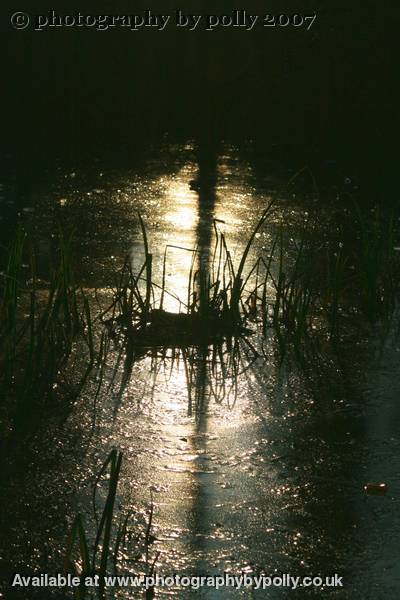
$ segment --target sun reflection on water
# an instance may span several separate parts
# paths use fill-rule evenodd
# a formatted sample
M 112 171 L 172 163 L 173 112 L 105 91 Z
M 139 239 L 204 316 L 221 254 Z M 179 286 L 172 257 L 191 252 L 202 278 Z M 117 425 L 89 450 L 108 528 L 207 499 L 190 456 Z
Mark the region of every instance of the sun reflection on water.
M 158 491 L 154 492 L 157 549 L 161 552 L 157 568 L 167 564 L 177 569 L 200 568 L 204 559 L 222 563 L 238 532 L 237 517 L 245 520 L 247 530 L 259 519 L 254 507 L 259 475 L 265 457 L 257 454 L 259 418 L 251 412 L 252 395 L 249 391 L 250 377 L 241 374 L 241 352 L 230 342 L 218 348 L 188 348 L 183 351 L 157 349 L 156 358 L 147 357 L 140 372 L 138 364 L 128 385 L 130 398 L 141 397 L 140 406 L 145 433 L 141 442 L 137 442 L 139 453 L 130 460 L 132 479 L 140 477 L 141 485 Z M 165 288 L 173 294 L 164 296 L 163 309 L 172 312 L 186 312 L 190 271 L 197 268 L 193 251 L 205 252 L 211 262 L 214 246 L 214 220 L 218 219 L 217 230 L 224 233 L 234 262 L 241 256 L 249 234 L 259 218 L 263 203 L 258 196 L 257 203 L 250 187 L 234 175 L 235 167 L 230 165 L 228 173 L 220 163 L 216 179 L 200 177 L 195 164 L 190 161 L 172 175 L 164 175 L 150 186 L 150 196 L 143 210 L 153 215 L 156 206 L 156 227 L 150 226 L 150 250 L 153 255 L 153 278 L 159 285 L 162 281 L 165 255 Z M 136 435 L 137 419 L 132 417 L 129 409 L 124 414 L 120 414 L 121 427 Z M 273 497 L 275 504 L 279 504 L 282 495 L 278 491 Z M 232 557 L 231 565 L 239 564 L 240 558 Z M 246 353 L 244 359 L 247 366 L 248 357 Z M 273 489 L 281 489 L 277 484 Z
M 190 189 L 188 180 L 182 172 L 177 178 L 171 179 L 166 190 L 165 196 L 165 200 L 169 210 L 165 216 L 165 221 L 172 224 L 177 231 L 188 231 L 194 232 L 198 221 L 198 209 L 197 194 Z

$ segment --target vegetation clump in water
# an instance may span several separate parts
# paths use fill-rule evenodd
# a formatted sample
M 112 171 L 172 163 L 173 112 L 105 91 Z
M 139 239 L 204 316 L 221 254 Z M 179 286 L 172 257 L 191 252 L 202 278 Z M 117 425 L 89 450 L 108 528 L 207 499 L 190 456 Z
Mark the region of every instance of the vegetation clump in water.
M 166 249 L 164 253 L 162 284 L 158 286 L 152 281 L 152 255 L 149 251 L 146 230 L 142 218 L 139 216 L 143 236 L 145 255 L 145 261 L 137 276 L 133 273 L 128 261 L 125 262 L 115 294 L 114 302 L 102 316 L 113 313 L 104 321 L 112 331 L 122 326 L 129 342 L 133 347 L 151 347 L 166 346 L 173 347 L 206 345 L 230 336 L 239 335 L 247 335 L 252 332 L 247 327 L 249 312 L 246 306 L 246 298 L 256 293 L 255 288 L 250 291 L 246 288 L 250 277 L 243 278 L 249 251 L 256 234 L 266 220 L 271 210 L 271 201 L 249 239 L 237 269 L 234 267 L 224 234 L 218 231 L 217 225 L 214 220 L 215 243 L 211 264 L 205 264 L 198 249 L 188 250 L 194 254 L 188 280 L 187 302 L 178 299 L 185 312 L 175 313 L 163 310 L 163 302 L 165 295 L 170 293 L 165 287 Z
M 93 364 L 94 354 L 91 313 L 88 300 L 80 289 L 74 283 L 69 243 L 60 234 L 59 249 L 59 259 L 51 271 L 48 283 L 39 280 L 36 274 L 34 253 L 28 248 L 30 259 L 30 276 L 22 277 L 22 266 L 27 244 L 26 235 L 22 229 L 17 232 L 14 243 L 10 249 L 6 268 L 0 280 L 0 390 L 3 401 L 1 406 L 6 429 L 10 432 L 16 427 L 29 423 L 32 418 L 37 421 L 40 417 L 42 407 L 53 395 L 60 373 L 66 366 L 75 342 L 79 339 L 84 343 L 88 354 L 87 369 Z

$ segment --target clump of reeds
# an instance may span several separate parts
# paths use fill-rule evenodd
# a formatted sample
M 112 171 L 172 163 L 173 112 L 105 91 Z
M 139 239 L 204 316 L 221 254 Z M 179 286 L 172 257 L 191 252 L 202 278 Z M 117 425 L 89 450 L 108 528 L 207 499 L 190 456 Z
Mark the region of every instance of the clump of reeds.
M 297 243 L 292 239 L 289 244 L 283 237 L 284 223 L 274 241 L 267 260 L 262 260 L 259 264 L 264 280 L 253 300 L 254 313 L 260 315 L 264 337 L 269 329 L 273 329 L 277 337 L 280 349 L 284 351 L 292 344 L 297 350 L 304 348 L 304 343 L 322 337 L 335 340 L 346 327 L 347 331 L 357 333 L 359 326 L 364 328 L 366 319 L 373 322 L 377 319 L 389 317 L 395 308 L 399 290 L 400 258 L 396 253 L 394 221 L 392 216 L 383 214 L 377 207 L 371 214 L 363 213 L 357 205 L 348 233 L 344 230 L 346 223 L 341 223 L 336 235 L 321 240 L 316 225 L 308 220 L 302 226 Z
M 97 526 L 93 545 L 91 546 L 84 526 L 83 517 L 79 514 L 75 517 L 68 540 L 64 565 L 64 572 L 73 572 L 77 575 L 82 577 L 82 584 L 76 593 L 76 598 L 84 598 L 87 590 L 84 581 L 85 577 L 97 574 L 99 575 L 99 598 L 104 598 L 104 577 L 108 572 L 108 562 L 112 557 L 116 562 L 120 540 L 120 535 L 116 538 L 113 557 L 112 555 L 112 529 L 115 524 L 115 502 L 122 460 L 122 454 L 113 448 L 96 477 L 93 494 L 93 500 L 94 514 Z M 106 500 L 100 520 L 98 520 L 96 505 L 96 496 L 97 486 L 102 476 L 106 473 L 109 468 L 108 491 Z M 78 547 L 78 553 L 76 559 L 74 553 L 76 543 Z
M 355 274 L 359 288 L 359 298 L 361 308 L 369 319 L 373 320 L 377 317 L 391 312 L 394 308 L 399 287 L 399 255 L 396 249 L 396 235 L 394 214 L 386 213 L 381 207 L 377 206 L 371 211 L 365 212 L 356 203 L 355 208 L 357 223 L 357 251 L 353 258 L 356 266 Z
M 74 284 L 69 243 L 60 235 L 59 260 L 51 271 L 48 285 L 39 284 L 36 274 L 34 253 L 30 249 L 24 232 L 19 230 L 10 251 L 5 270 L 0 279 L 0 387 L 4 401 L 8 401 L 13 418 L 17 420 L 25 415 L 28 419 L 29 407 L 37 409 L 36 402 L 51 394 L 59 372 L 66 363 L 78 334 L 88 346 L 89 365 L 94 361 L 94 350 L 91 313 L 88 301 L 81 290 Z M 22 277 L 21 265 L 25 255 L 29 256 L 30 270 L 28 277 Z
M 214 223 L 215 243 L 210 262 L 204 261 L 198 249 L 180 249 L 192 253 L 193 257 L 188 279 L 186 300 L 178 299 L 182 310 L 178 313 L 169 312 L 163 309 L 165 294 L 174 294 L 165 288 L 165 277 L 168 248 L 173 246 L 167 246 L 164 253 L 162 277 L 160 284 L 155 283 L 152 278 L 152 255 L 149 251 L 146 229 L 143 220 L 139 217 L 142 232 L 145 258 L 143 264 L 138 273 L 134 274 L 128 259 L 125 263 L 118 281 L 113 303 L 102 315 L 103 320 L 113 331 L 117 328 L 123 329 L 130 344 L 136 347 L 174 346 L 179 347 L 204 345 L 234 335 L 242 335 L 248 333 L 246 326 L 248 312 L 245 303 L 249 293 L 248 287 L 250 276 L 245 276 L 249 252 L 255 237 L 271 212 L 272 201 L 264 212 L 249 238 L 236 270 L 223 232 L 219 232 L 216 220 Z M 251 275 L 255 269 L 250 269 Z
M 97 576 L 98 584 L 95 588 L 95 595 L 100 600 L 105 599 L 105 577 L 111 573 L 117 574 L 122 557 L 130 563 L 135 562 L 147 575 L 151 575 L 159 555 L 157 553 L 151 560 L 150 553 L 150 547 L 155 539 L 152 534 L 153 512 L 153 502 L 150 507 L 148 521 L 143 531 L 136 532 L 132 531 L 132 518 L 133 514 L 131 510 L 125 511 L 116 508 L 117 494 L 121 471 L 122 459 L 122 453 L 113 448 L 97 474 L 95 478 L 92 497 L 93 509 L 93 525 L 85 526 L 85 521 L 82 515 L 78 514 L 74 520 L 67 541 L 64 563 L 64 572 L 72 574 L 81 578 L 81 585 L 75 589 L 75 599 L 82 600 L 87 597 L 88 587 L 85 583 L 85 578 Z M 107 479 L 107 494 L 100 518 L 97 509 L 97 498 L 99 487 L 103 478 Z M 126 557 L 129 545 L 132 556 Z

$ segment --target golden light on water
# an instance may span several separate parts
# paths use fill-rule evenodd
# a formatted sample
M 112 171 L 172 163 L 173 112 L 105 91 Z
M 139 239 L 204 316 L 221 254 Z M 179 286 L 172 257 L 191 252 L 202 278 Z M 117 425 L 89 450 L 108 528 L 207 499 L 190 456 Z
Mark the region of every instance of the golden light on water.
M 169 210 L 165 216 L 165 220 L 173 225 L 177 230 L 194 232 L 198 221 L 198 194 L 190 189 L 187 177 L 180 177 L 179 174 L 177 179 L 171 179 L 166 192 L 166 200 Z
M 250 221 L 249 215 L 257 217 L 256 211 L 252 210 L 252 195 L 248 189 L 228 183 L 224 166 L 217 165 L 221 181 L 217 180 L 215 188 L 206 188 L 203 196 L 201 191 L 191 189 L 191 182 L 198 177 L 196 164 L 189 162 L 176 173 L 168 177 L 163 177 L 161 189 L 163 190 L 160 204 L 163 208 L 163 221 L 164 225 L 163 244 L 157 248 L 157 254 L 162 255 L 168 245 L 165 278 L 166 288 L 186 304 L 188 297 L 188 281 L 193 259 L 193 251 L 198 247 L 204 247 L 204 243 L 212 249 L 214 241 L 214 231 L 213 218 L 218 220 L 218 230 L 228 234 L 233 233 L 243 226 L 243 220 Z M 164 310 L 177 311 L 185 309 L 173 297 L 165 295 Z M 237 235 L 230 249 L 234 257 L 237 244 L 242 245 Z
M 199 217 L 198 210 L 198 194 L 190 189 L 189 182 L 193 174 L 186 169 L 182 169 L 177 175 L 169 180 L 165 193 L 164 202 L 167 209 L 164 215 L 164 221 L 171 232 L 166 241 L 167 253 L 165 280 L 166 289 L 179 298 L 183 304 L 188 302 L 188 290 L 189 276 L 193 258 L 193 252 L 196 246 L 196 229 Z M 178 311 L 182 308 L 176 298 L 166 293 L 163 309 L 170 311 Z M 158 249 L 163 252 L 165 248 Z

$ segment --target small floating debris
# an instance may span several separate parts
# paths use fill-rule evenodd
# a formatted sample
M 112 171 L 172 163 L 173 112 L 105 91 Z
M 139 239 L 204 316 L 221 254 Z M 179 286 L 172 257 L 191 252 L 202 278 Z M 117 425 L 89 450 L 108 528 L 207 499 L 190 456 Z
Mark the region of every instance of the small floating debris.
M 367 483 L 364 487 L 364 491 L 366 495 L 383 496 L 387 494 L 388 488 L 387 484 L 383 483 Z

